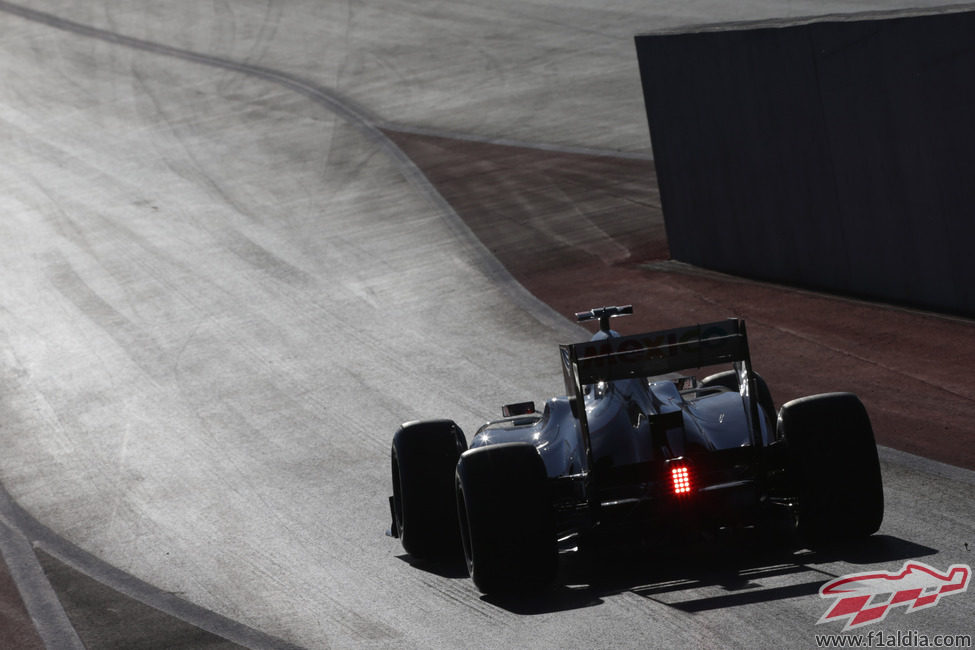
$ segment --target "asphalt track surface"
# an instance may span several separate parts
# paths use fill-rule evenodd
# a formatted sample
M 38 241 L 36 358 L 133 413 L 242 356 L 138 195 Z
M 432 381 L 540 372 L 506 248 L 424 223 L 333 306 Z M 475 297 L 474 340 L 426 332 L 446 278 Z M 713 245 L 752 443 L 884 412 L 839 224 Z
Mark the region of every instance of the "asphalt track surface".
M 939 568 L 973 561 L 975 538 L 970 412 L 973 323 L 708 275 L 667 261 L 651 184 L 638 182 L 651 164 L 632 42 L 635 32 L 683 24 L 895 8 L 886 3 L 615 3 L 598 8 L 550 3 L 308 3 L 32 3 L 29 8 L 0 1 L 3 163 L 0 167 L 0 410 L 1 541 L 9 575 L 2 579 L 4 647 L 69 647 L 376 647 L 813 646 L 824 605 L 817 588 L 831 577 L 921 560 Z M 564 316 L 577 309 L 615 302 L 635 302 L 634 330 L 739 314 L 749 320 L 756 366 L 768 377 L 777 401 L 822 390 L 854 390 L 864 396 L 882 444 L 887 515 L 880 534 L 866 544 L 829 553 L 787 551 L 716 553 L 712 546 L 656 561 L 609 564 L 592 584 L 562 589 L 544 598 L 503 603 L 482 598 L 456 567 L 414 566 L 387 537 L 388 442 L 398 422 L 421 417 L 452 417 L 469 432 L 506 402 L 558 394 L 561 382 L 555 344 L 585 335 Z M 972 633 L 973 599 L 965 593 L 919 613 L 892 613 L 882 628 L 938 634 Z

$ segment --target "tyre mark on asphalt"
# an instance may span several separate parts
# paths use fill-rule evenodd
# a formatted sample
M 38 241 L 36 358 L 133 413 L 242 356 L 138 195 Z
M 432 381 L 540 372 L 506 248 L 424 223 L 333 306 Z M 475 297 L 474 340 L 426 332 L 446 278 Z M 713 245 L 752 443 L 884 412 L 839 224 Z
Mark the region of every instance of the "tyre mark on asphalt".
M 84 315 L 110 336 L 146 374 L 154 379 L 160 378 L 159 368 L 162 364 L 158 361 L 166 356 L 154 340 L 89 286 L 70 263 L 59 254 L 51 253 L 52 259 L 47 265 L 48 279 L 56 290 L 70 302 Z
M 282 71 L 127 36 L 61 18 L 55 15 L 0 0 L 0 10 L 57 29 L 146 52 L 240 73 L 280 85 L 317 103 L 348 123 L 362 136 L 377 147 L 393 161 L 402 175 L 416 191 L 427 198 L 458 239 L 468 250 L 477 268 L 508 294 L 511 299 L 525 311 L 550 328 L 575 335 L 580 331 L 557 312 L 525 289 L 484 245 L 413 162 L 378 126 L 379 120 L 365 109 L 333 89 L 323 87 Z

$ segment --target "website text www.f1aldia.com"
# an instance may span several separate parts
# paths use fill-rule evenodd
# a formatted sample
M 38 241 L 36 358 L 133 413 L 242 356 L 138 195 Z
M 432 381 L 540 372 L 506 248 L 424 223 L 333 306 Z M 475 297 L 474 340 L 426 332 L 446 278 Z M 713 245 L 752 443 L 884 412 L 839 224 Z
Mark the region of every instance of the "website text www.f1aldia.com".
M 969 634 L 926 634 L 913 630 L 886 632 L 874 630 L 870 632 L 858 633 L 851 633 L 819 634 L 815 635 L 816 644 L 817 648 L 973 648 L 973 636 Z

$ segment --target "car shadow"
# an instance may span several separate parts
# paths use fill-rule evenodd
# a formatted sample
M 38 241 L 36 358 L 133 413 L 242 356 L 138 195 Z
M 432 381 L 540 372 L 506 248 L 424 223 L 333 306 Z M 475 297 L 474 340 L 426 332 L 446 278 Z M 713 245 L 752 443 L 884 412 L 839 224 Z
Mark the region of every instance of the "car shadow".
M 891 563 L 936 554 L 936 549 L 888 535 L 876 535 L 865 539 L 813 550 L 801 546 L 792 539 L 790 543 L 713 540 L 674 550 L 620 549 L 595 549 L 587 554 L 563 555 L 559 586 L 546 592 L 508 596 L 482 596 L 483 600 L 516 614 L 530 616 L 597 606 L 606 598 L 628 592 L 683 611 L 696 612 L 769 602 L 818 594 L 820 586 L 837 576 L 822 566 L 840 561 L 855 564 Z
M 408 564 L 415 569 L 436 575 L 443 578 L 452 579 L 465 579 L 469 577 L 465 561 L 462 555 L 445 559 L 431 560 L 423 560 L 414 558 L 408 554 L 397 555 L 398 559 Z

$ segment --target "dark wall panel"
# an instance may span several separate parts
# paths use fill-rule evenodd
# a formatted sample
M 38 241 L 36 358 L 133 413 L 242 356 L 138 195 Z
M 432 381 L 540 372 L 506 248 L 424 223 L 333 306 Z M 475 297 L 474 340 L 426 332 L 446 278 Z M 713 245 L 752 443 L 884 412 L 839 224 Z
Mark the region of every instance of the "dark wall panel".
M 960 13 L 637 36 L 637 49 L 670 248 L 675 259 L 733 273 L 954 312 L 975 314 L 975 256 L 969 251 L 975 239 L 975 12 Z

